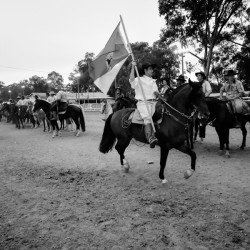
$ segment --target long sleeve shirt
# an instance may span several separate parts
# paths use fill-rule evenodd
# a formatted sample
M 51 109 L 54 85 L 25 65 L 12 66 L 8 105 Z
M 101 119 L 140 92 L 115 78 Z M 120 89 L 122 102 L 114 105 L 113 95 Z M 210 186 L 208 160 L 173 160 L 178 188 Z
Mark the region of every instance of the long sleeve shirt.
M 226 91 L 226 97 L 232 99 L 236 97 L 240 94 L 243 94 L 244 92 L 244 88 L 241 82 L 237 80 L 236 79 L 234 83 L 226 83 L 221 87 L 220 92 L 222 95 L 224 91 L 225 93 Z
M 156 80 L 145 75 L 141 77 L 140 78 L 140 79 L 145 95 L 146 100 L 154 99 L 156 98 L 154 94 L 155 91 L 158 92 L 158 88 L 156 82 Z M 135 99 L 140 100 L 144 100 L 142 92 L 139 84 L 139 80 L 137 76 L 134 81 L 130 82 L 131 86 L 135 91 Z

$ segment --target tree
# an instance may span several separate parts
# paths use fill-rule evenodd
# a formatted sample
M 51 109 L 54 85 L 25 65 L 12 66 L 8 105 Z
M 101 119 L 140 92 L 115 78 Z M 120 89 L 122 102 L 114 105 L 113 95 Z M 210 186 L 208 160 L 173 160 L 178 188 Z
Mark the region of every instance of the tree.
M 35 75 L 36 76 L 32 76 L 29 80 L 31 83 L 33 87 L 33 91 L 38 93 L 40 92 L 44 93 L 49 91 L 49 87 L 47 82 L 46 79 L 43 78 Z
M 58 73 L 54 71 L 52 71 L 52 72 L 48 74 L 47 79 L 49 83 L 49 86 L 51 90 L 59 90 L 63 88 L 63 80 L 64 82 L 62 75 L 61 75 Z
M 197 43 L 196 54 L 189 52 L 200 60 L 198 61 L 203 65 L 205 74 L 209 74 L 212 57 L 214 48 L 224 41 L 233 29 L 233 25 L 236 19 L 238 20 L 242 13 L 246 11 L 247 0 L 176 0 L 172 1 L 166 0 L 159 0 L 159 11 L 160 15 L 164 16 L 166 21 L 166 27 L 162 30 L 161 39 L 169 43 L 180 41 L 185 46 L 193 46 Z M 203 57 L 198 56 L 203 51 Z M 231 38 L 235 40 L 235 37 Z
M 246 36 L 243 44 L 245 45 L 242 48 L 241 46 L 241 51 L 235 55 L 234 59 L 237 63 L 237 69 L 240 76 L 243 80 L 245 84 L 245 90 L 250 90 L 250 49 L 250 24 L 247 28 L 246 32 Z
M 92 61 L 94 57 L 94 53 L 90 52 L 86 52 L 83 60 L 79 61 L 73 71 L 72 73 L 71 71 L 69 78 L 68 78 L 72 83 L 71 85 L 73 93 L 78 91 L 78 84 L 79 82 L 79 87 L 81 92 L 96 91 L 101 91 L 95 86 L 94 85 L 93 80 L 89 77 L 88 68 L 88 63 Z
M 151 48 L 148 43 L 144 42 L 137 42 L 131 45 L 132 50 L 136 60 L 139 70 L 144 62 L 148 61 L 157 66 L 154 71 L 154 78 L 160 80 L 162 73 L 162 69 L 165 69 L 166 75 L 169 80 L 173 79 L 177 73 L 176 69 L 178 65 L 178 58 L 176 54 L 164 43 L 160 41 L 156 41 Z M 131 59 L 128 59 L 123 66 L 119 72 L 108 93 L 110 95 L 114 97 L 115 85 L 121 87 L 124 93 L 125 93 L 129 96 L 133 95 L 133 90 L 132 90 L 129 82 L 129 78 L 131 69 Z M 157 82 L 159 85 L 160 81 Z

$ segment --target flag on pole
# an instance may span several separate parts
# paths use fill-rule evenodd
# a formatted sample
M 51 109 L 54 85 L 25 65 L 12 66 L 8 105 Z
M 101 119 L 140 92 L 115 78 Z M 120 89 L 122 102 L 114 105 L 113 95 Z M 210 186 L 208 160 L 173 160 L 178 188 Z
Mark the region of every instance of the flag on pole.
M 119 71 L 122 66 L 128 57 L 129 53 L 126 47 L 119 27 L 121 23 L 119 23 L 104 48 L 89 65 L 88 69 L 90 77 L 94 80 L 94 84 L 104 93 L 106 94 Z

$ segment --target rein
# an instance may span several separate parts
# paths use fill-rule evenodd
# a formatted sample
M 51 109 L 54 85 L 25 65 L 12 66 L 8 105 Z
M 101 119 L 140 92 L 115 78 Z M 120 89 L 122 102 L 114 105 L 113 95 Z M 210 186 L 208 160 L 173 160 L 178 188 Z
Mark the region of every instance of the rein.
M 166 101 L 163 97 L 159 96 L 159 99 L 167 106 L 173 110 L 184 118 L 188 120 L 188 122 L 186 123 L 184 123 L 177 118 L 177 117 L 172 114 L 171 114 L 169 110 L 167 110 L 163 113 L 166 114 L 168 116 L 169 116 L 173 119 L 180 124 L 186 128 L 184 129 L 188 129 L 189 123 L 192 122 L 194 116 L 197 111 L 195 107 L 194 109 L 190 116 L 187 115 L 179 111 L 172 106 L 168 103 Z
M 168 116 L 169 116 L 185 128 L 186 134 L 187 146 L 190 147 L 190 139 L 189 141 L 190 135 L 190 126 L 189 126 L 191 122 L 192 122 L 197 111 L 197 109 L 195 107 L 190 116 L 187 115 L 179 111 L 172 106 L 168 103 L 167 102 L 163 97 L 159 96 L 159 98 L 165 105 L 166 106 L 170 108 L 180 115 L 184 118 L 187 119 L 187 123 L 182 122 L 182 121 L 172 114 L 171 115 L 170 111 L 166 109 L 163 113 L 164 116 L 164 114 Z

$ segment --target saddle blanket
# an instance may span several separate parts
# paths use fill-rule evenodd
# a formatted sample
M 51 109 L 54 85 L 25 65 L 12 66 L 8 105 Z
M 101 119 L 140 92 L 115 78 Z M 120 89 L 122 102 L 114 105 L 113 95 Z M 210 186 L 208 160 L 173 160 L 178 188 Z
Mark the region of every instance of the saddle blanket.
M 250 111 L 249 100 L 247 100 L 241 101 L 243 100 L 236 98 L 238 99 L 234 99 L 236 100 L 226 102 L 226 107 L 227 105 L 228 110 L 231 114 L 235 114 L 236 112 L 236 114 L 249 115 L 250 113 Z
M 144 122 L 144 121 L 141 116 L 138 110 L 139 109 L 135 109 L 135 110 L 131 112 L 128 118 L 128 121 L 131 121 L 131 123 L 140 124 L 142 124 L 143 126 Z M 160 118 L 160 119 L 154 122 L 155 123 L 160 124 L 162 122 L 162 118 Z

